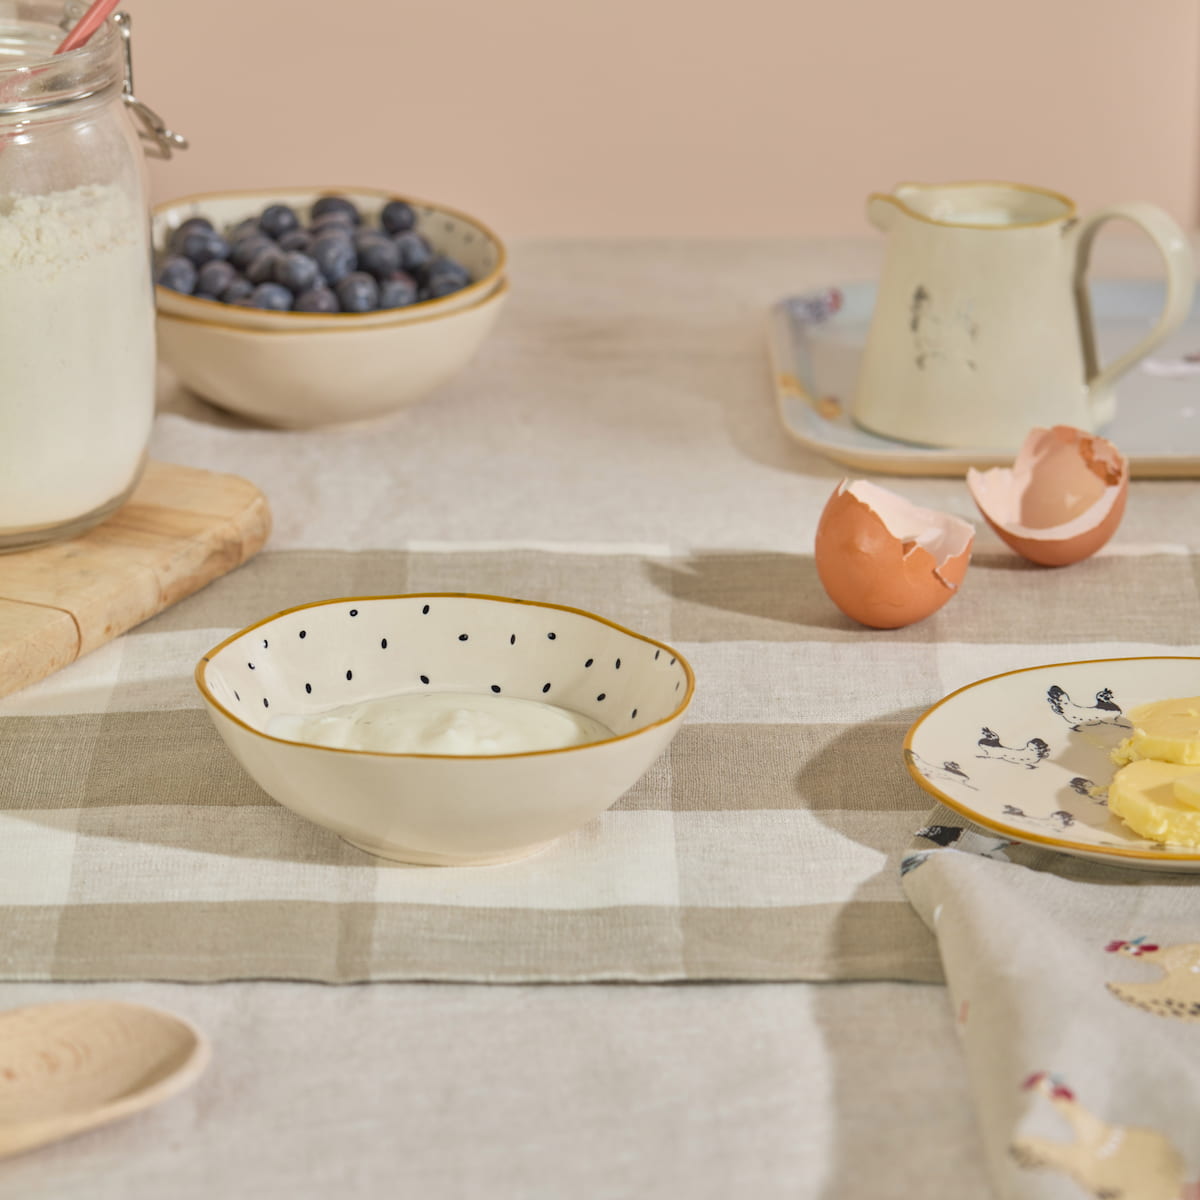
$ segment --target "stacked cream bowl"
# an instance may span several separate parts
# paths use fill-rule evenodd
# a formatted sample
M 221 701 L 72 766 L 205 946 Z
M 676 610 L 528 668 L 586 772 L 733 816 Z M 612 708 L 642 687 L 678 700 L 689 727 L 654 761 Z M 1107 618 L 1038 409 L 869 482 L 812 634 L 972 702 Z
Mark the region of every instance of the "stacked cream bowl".
M 228 228 L 278 202 L 305 213 L 320 196 L 335 193 L 354 202 L 366 218 L 373 220 L 390 199 L 407 198 L 417 213 L 417 231 L 429 240 L 436 252 L 453 258 L 469 271 L 473 283 L 456 293 L 403 308 L 362 313 L 304 313 L 271 311 L 225 304 L 157 287 L 159 354 L 184 385 L 217 406 L 269 425 L 301 428 L 375 418 L 423 398 L 465 366 L 488 335 L 507 296 L 506 251 L 500 239 L 478 220 L 449 208 L 375 189 L 314 188 L 208 193 L 158 205 L 152 215 L 154 244 L 161 251 L 176 228 L 191 217 L 205 216 L 219 228 Z

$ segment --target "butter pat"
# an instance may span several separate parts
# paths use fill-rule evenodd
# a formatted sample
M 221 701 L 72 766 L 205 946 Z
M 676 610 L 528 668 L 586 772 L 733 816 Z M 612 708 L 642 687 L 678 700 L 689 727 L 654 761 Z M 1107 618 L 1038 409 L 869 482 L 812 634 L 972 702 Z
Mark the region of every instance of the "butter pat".
M 1179 778 L 1175 781 L 1173 791 L 1175 799 L 1181 803 L 1195 808 L 1200 809 L 1200 772 L 1194 772 Z
M 1121 742 L 1112 753 L 1113 761 L 1119 764 L 1154 758 L 1169 763 L 1200 766 L 1200 696 L 1159 701 L 1134 708 L 1126 714 L 1134 727 L 1133 734 Z
M 1122 767 L 1113 778 L 1108 789 L 1108 805 L 1110 812 L 1119 817 L 1138 834 L 1152 840 L 1200 849 L 1200 808 L 1181 799 L 1176 791 L 1181 782 L 1189 792 L 1194 787 L 1200 798 L 1200 777 L 1193 766 L 1150 759 L 1140 759 Z

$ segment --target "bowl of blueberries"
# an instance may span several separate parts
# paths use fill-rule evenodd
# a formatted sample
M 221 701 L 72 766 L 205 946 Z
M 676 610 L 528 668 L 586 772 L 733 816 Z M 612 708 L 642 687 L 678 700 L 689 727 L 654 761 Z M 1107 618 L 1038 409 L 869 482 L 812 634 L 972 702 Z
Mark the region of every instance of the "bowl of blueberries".
M 507 295 L 505 248 L 499 238 L 476 219 L 448 208 L 371 189 L 277 189 L 268 191 L 216 193 L 168 202 L 153 211 L 159 352 L 184 385 L 217 405 L 268 424 L 301 427 L 369 419 L 418 400 L 465 366 L 489 332 Z

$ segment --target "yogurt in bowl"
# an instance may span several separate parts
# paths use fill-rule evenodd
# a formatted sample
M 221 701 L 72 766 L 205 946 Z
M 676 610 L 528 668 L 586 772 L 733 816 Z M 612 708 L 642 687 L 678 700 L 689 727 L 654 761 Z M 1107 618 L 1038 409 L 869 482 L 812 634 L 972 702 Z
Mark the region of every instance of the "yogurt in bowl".
M 283 611 L 228 638 L 199 660 L 195 679 L 218 733 L 244 768 L 276 801 L 380 858 L 430 865 L 480 865 L 525 857 L 602 813 L 636 782 L 672 740 L 692 699 L 695 680 L 689 663 L 672 647 L 577 608 L 477 594 L 431 593 L 329 600 Z

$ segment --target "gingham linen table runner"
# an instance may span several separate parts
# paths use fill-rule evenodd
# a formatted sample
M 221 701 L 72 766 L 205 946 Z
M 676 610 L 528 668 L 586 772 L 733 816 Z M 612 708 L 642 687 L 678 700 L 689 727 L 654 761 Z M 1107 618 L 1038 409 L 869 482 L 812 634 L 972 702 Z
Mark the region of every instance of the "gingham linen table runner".
M 947 692 L 983 676 L 1037 663 L 1133 654 L 1200 653 L 1200 489 L 1194 481 L 1134 482 L 1117 542 L 1098 557 L 1058 572 L 1036 569 L 1011 555 L 977 517 L 962 480 L 884 479 L 913 502 L 976 520 L 976 551 L 961 594 L 931 619 L 901 631 L 871 632 L 850 624 L 825 598 L 810 559 L 817 517 L 844 470 L 789 442 L 775 414 L 764 346 L 764 313 L 779 296 L 876 270 L 875 252 L 849 256 L 837 243 L 533 242 L 513 248 L 513 296 L 496 332 L 469 369 L 428 400 L 369 427 L 290 432 L 253 428 L 166 387 L 151 450 L 157 459 L 243 475 L 265 491 L 276 520 L 268 548 L 248 565 L 44 682 L 0 702 L 0 979 L 588 980 L 941 979 L 937 942 L 902 893 L 898 865 L 930 805 L 902 764 L 902 738 L 912 719 Z M 275 804 L 246 777 L 211 729 L 191 680 L 195 660 L 229 633 L 283 608 L 327 597 L 446 590 L 482 592 L 578 606 L 680 648 L 697 671 L 697 695 L 669 752 L 604 816 L 530 860 L 495 868 L 417 869 L 378 862 Z
M 1002 639 L 1029 586 L 1031 574 L 1003 553 L 978 557 L 974 599 L 906 631 L 884 634 L 853 628 L 829 609 L 808 557 L 771 554 L 648 556 L 610 546 L 601 553 L 514 547 L 458 550 L 273 551 L 48 680 L 0 702 L 0 977 L 18 979 L 174 979 L 439 980 L 940 979 L 937 945 L 900 890 L 898 864 L 929 806 L 901 764 L 904 730 L 923 706 L 970 679 L 1033 661 L 1150 652 L 1143 642 L 1100 642 L 1097 635 L 1120 624 L 1136 635 L 1140 589 L 1179 597 L 1169 629 L 1154 628 L 1183 642 L 1200 624 L 1192 557 L 1177 552 L 1138 555 L 1135 587 L 1128 557 L 1117 552 L 1069 572 L 1039 572 L 1040 641 L 1016 645 Z M 459 589 L 576 604 L 680 647 L 695 667 L 699 687 L 687 721 L 667 754 L 609 813 L 535 858 L 498 868 L 428 869 L 380 863 L 276 804 L 253 784 L 219 742 L 193 688 L 191 669 L 201 654 L 234 629 L 304 597 Z M 1103 594 L 1106 614 L 1079 600 Z

